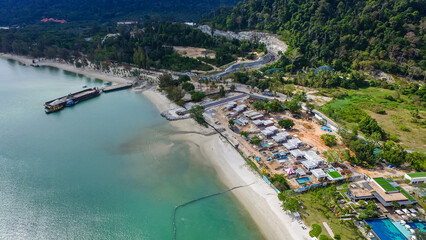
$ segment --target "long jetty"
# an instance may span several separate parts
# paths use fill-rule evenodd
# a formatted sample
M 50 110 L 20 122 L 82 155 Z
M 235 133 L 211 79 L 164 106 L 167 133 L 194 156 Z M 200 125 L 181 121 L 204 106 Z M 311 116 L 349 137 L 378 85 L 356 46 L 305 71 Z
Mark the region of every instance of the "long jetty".
M 109 92 L 125 89 L 130 88 L 134 85 L 131 83 L 126 83 L 124 84 L 119 84 L 106 87 L 102 88 L 102 91 L 105 92 Z

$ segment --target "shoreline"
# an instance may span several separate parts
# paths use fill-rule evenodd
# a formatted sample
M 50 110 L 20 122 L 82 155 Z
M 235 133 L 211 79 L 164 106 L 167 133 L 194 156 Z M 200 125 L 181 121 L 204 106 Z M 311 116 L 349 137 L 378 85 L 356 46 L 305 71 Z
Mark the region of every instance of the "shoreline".
M 289 239 L 301 240 L 310 239 L 308 230 L 302 230 L 301 225 L 285 213 L 275 191 L 256 173 L 249 167 L 241 156 L 228 143 L 221 140 L 214 130 L 200 126 L 191 119 L 168 122 L 173 126 L 182 132 L 170 137 L 173 140 L 180 140 L 197 147 L 203 156 L 207 159 L 218 175 L 220 181 L 229 188 L 239 185 L 246 185 L 251 184 L 250 186 L 231 191 L 239 202 L 248 212 L 266 239 Z M 60 63 L 50 60 L 36 62 L 37 65 L 42 66 L 52 67 L 105 81 L 117 83 L 128 83 L 132 81 L 116 76 L 112 76 L 100 71 L 78 68 L 70 64 Z M 158 92 L 152 88 L 147 89 L 142 89 L 141 93 L 161 112 L 173 108 L 178 106 L 167 99 L 166 96 Z M 22 56 L 0 53 L 0 58 L 13 60 L 29 66 L 32 64 L 32 58 Z
M 95 78 L 104 81 L 112 82 L 117 83 L 130 83 L 133 81 L 118 76 L 110 75 L 99 70 L 95 70 L 86 68 L 78 68 L 71 64 L 65 63 L 61 63 L 51 60 L 44 60 L 33 63 L 33 58 L 25 56 L 4 53 L 0 53 L 0 58 L 16 61 L 27 66 L 31 66 L 33 64 L 39 65 L 40 67 L 44 66 L 57 68 L 62 70 L 84 75 L 88 77 Z
M 221 182 L 226 186 L 230 188 L 240 185 L 252 185 L 232 191 L 232 192 L 239 202 L 248 212 L 266 239 L 292 239 L 299 240 L 310 239 L 309 234 L 309 230 L 303 230 L 300 224 L 285 213 L 281 206 L 281 202 L 278 198 L 276 193 L 250 166 L 249 167 L 237 151 L 224 140 L 220 139 L 218 134 L 212 134 L 212 129 L 202 127 L 197 124 L 191 119 L 175 121 L 170 122 L 175 128 L 182 132 L 171 136 L 171 140 L 177 140 L 184 141 L 198 148 L 202 155 L 209 160 L 209 164 L 214 168 Z M 142 94 L 150 100 L 157 108 L 160 112 L 171 108 L 175 105 L 168 100 L 165 96 L 151 89 L 143 90 Z

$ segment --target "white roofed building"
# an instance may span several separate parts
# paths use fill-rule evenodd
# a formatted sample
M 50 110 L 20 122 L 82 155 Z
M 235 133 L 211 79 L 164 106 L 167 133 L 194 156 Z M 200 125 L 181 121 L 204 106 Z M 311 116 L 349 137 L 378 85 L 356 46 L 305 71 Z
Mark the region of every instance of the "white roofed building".
M 296 158 L 296 159 L 300 159 L 304 157 L 304 153 L 298 149 L 293 149 L 295 150 L 291 150 L 290 153 L 290 154 Z
M 269 130 L 265 129 L 266 130 L 263 130 L 260 132 L 268 138 L 274 135 L 274 133 Z
M 292 143 L 288 142 L 286 143 L 284 143 L 283 146 L 288 150 L 292 150 L 297 148 L 297 146 Z
M 309 150 L 311 151 L 306 151 L 304 152 L 305 156 L 306 159 L 311 161 L 317 164 L 318 165 L 322 164 L 326 161 L 324 159 L 314 152 L 315 151 Z
M 236 102 L 229 102 L 229 103 L 225 105 L 225 107 L 228 111 L 233 109 L 237 104 Z
M 293 138 L 289 140 L 288 141 L 288 142 L 293 144 L 299 147 L 301 145 L 302 145 L 303 142 L 299 139 L 297 138 Z
M 264 126 L 263 123 L 263 121 L 259 120 L 255 120 L 251 122 L 254 122 L 252 123 L 259 127 Z
M 265 129 L 270 131 L 274 133 L 274 134 L 278 132 L 278 128 L 274 126 L 272 126 L 265 128 Z
M 271 120 L 265 120 L 264 122 L 263 120 L 263 125 L 267 127 L 274 126 L 274 122 Z
M 321 169 L 314 169 L 310 171 L 312 172 L 312 174 L 319 180 L 323 178 L 326 178 L 327 176 L 327 174 Z
M 310 160 L 305 160 L 307 161 L 303 161 L 302 163 L 305 168 L 309 171 L 316 168 L 318 165 L 317 163 Z
M 234 108 L 234 111 L 238 113 L 240 113 L 247 109 L 247 106 L 243 104 L 241 105 L 239 105 Z

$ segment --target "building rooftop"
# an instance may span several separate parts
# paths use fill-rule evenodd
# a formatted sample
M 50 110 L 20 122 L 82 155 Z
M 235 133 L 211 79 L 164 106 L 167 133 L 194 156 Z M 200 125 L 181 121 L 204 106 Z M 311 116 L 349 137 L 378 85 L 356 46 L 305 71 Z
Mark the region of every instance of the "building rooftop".
M 298 148 L 297 147 L 295 144 L 291 143 L 284 143 L 283 145 L 286 149 L 290 150 Z
M 263 121 L 259 120 L 254 120 L 253 123 L 254 124 L 257 126 L 262 125 L 263 125 Z
M 373 179 L 377 184 L 379 186 L 386 192 L 395 192 L 399 191 L 390 183 L 393 183 L 393 180 L 389 179 L 388 180 L 383 178 L 384 177 L 376 177 L 378 178 L 373 178 Z
M 426 177 L 426 172 L 420 172 L 416 173 L 408 173 L 406 174 L 412 178 L 415 178 Z
M 304 156 L 303 152 L 298 149 L 294 149 L 296 150 L 291 150 L 290 153 L 292 155 L 295 157 L 300 157 Z
M 311 171 L 314 176 L 318 178 L 327 177 L 327 173 L 326 175 L 325 172 L 321 169 L 315 169 L 311 170 Z
M 369 184 L 374 191 L 385 201 L 388 202 L 397 201 L 401 201 L 408 200 L 408 198 L 403 195 L 404 194 L 398 192 L 392 193 L 387 193 L 374 181 L 373 181 L 369 183 Z
M 270 136 L 274 134 L 272 131 L 265 129 L 266 130 L 262 130 L 261 133 L 266 136 Z
M 373 196 L 373 194 L 367 189 L 350 189 L 351 193 L 356 197 L 364 197 Z
M 305 160 L 307 161 L 303 161 L 302 163 L 305 167 L 307 169 L 311 169 L 317 167 L 318 165 L 317 163 L 313 162 L 310 160 Z

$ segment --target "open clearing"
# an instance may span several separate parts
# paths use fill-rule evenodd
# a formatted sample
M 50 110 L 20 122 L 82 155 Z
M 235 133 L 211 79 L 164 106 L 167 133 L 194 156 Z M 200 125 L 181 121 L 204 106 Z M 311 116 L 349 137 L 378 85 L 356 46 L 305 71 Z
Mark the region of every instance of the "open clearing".
M 354 90 L 350 90 L 338 89 L 338 92 L 343 92 L 348 95 L 340 98 L 336 98 L 332 101 L 320 107 L 320 110 L 339 123 L 351 127 L 357 124 L 367 114 L 376 119 L 381 127 L 387 132 L 396 137 L 400 140 L 400 144 L 408 149 L 424 151 L 426 144 L 426 127 L 424 123 L 426 120 L 426 109 L 418 106 L 414 106 L 412 101 L 408 96 L 400 95 L 400 102 L 390 100 L 385 97 L 395 96 L 396 91 L 385 89 L 369 87 L 364 89 Z M 418 110 L 419 118 L 415 120 L 410 112 Z M 378 109 L 386 112 L 383 114 L 376 113 Z M 331 91 L 330 95 L 334 94 Z
M 190 58 L 204 57 L 206 56 L 211 58 L 215 58 L 215 52 L 211 50 L 208 50 L 204 48 L 191 47 L 175 46 L 172 48 L 181 55 L 183 56 L 192 57 Z

